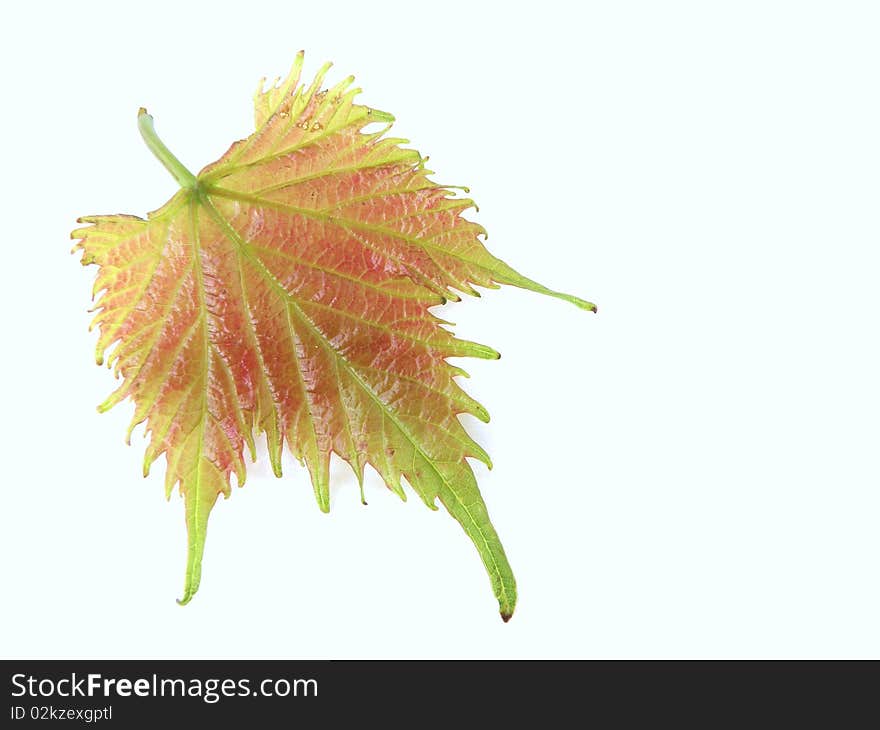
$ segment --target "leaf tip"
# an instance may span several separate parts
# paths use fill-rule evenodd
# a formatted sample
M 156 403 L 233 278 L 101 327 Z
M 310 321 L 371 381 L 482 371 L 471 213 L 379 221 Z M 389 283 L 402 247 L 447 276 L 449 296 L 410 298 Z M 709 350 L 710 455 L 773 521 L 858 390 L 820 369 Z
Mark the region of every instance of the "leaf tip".
M 498 360 L 501 356 L 497 350 L 488 346 L 469 341 L 459 340 L 460 349 L 452 354 L 458 356 L 466 356 L 490 360 Z
M 592 302 L 588 301 L 572 295 L 547 289 L 538 285 L 538 287 L 528 286 L 524 287 L 570 303 L 583 310 L 597 313 L 597 305 Z
M 556 292 L 552 292 L 550 295 L 571 303 L 581 309 L 595 313 L 598 312 L 597 305 L 593 303 L 572 295 L 565 294 Z
M 512 617 L 513 613 L 512 608 L 507 610 L 503 610 L 499 613 L 504 623 L 508 623 Z
M 371 122 L 394 123 L 396 119 L 393 114 L 369 107 L 366 110 L 366 114 L 369 118 Z

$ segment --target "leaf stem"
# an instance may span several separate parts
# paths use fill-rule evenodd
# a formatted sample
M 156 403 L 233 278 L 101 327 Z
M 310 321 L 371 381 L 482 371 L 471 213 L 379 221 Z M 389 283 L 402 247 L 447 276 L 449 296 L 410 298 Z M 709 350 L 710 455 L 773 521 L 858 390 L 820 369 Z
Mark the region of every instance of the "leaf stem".
M 141 107 L 138 113 L 138 126 L 141 136 L 152 153 L 172 175 L 183 189 L 196 189 L 198 185 L 198 180 L 165 145 L 158 136 L 155 130 L 152 117 L 145 108 Z

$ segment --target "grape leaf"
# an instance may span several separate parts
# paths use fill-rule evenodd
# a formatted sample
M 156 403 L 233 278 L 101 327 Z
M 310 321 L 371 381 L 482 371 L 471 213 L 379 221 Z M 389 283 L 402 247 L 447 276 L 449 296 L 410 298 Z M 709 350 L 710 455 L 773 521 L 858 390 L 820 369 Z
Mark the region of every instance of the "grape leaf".
M 182 187 L 166 204 L 143 219 L 127 215 L 88 216 L 73 233 L 84 265 L 97 264 L 93 326 L 100 328 L 95 359 L 113 369 L 122 384 L 98 409 L 103 412 L 129 397 L 136 407 L 129 431 L 145 421 L 149 441 L 144 460 L 144 476 L 158 456 L 166 455 L 166 495 L 177 485 L 185 501 L 188 553 L 182 605 L 189 602 L 199 587 L 208 516 L 219 495 L 229 496 L 232 473 L 240 487 L 245 481 L 244 449 L 255 459 L 255 435 L 265 434 L 272 471 L 280 477 L 283 442 L 307 466 L 320 510 L 329 511 L 329 458 L 332 451 L 350 464 L 361 485 L 366 464 L 377 470 L 389 488 L 405 499 L 401 476 L 432 510 L 438 499 L 474 542 L 488 572 L 505 621 L 512 615 L 516 598 L 515 580 L 467 459 L 491 460 L 456 418 L 466 412 L 488 422 L 488 413 L 454 381 L 463 371 L 445 361 L 449 356 L 499 357 L 490 347 L 455 338 L 429 309 L 475 288 L 510 284 L 566 300 L 591 311 L 592 303 L 544 288 L 488 253 L 481 240 L 484 229 L 461 215 L 475 203 L 432 181 L 419 153 L 387 134 L 394 117 L 356 103 L 352 77 L 322 91 L 326 64 L 309 86 L 299 83 L 304 54 L 299 53 L 287 78 L 255 93 L 255 131 L 194 177 L 161 142 L 145 109 L 139 110 L 138 125 L 145 142 Z

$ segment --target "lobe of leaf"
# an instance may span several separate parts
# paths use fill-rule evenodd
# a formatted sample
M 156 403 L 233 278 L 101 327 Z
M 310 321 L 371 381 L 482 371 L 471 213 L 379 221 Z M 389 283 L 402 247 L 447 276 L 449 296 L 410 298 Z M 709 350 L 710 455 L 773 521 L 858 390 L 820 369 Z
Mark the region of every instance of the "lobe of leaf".
M 99 408 L 103 411 L 130 397 L 136 408 L 129 432 L 144 421 L 150 438 L 144 461 L 144 475 L 159 456 L 166 455 L 166 495 L 177 485 L 184 499 L 189 545 L 182 605 L 198 591 L 209 514 L 219 495 L 229 496 L 231 473 L 241 487 L 245 481 L 244 448 L 255 458 L 254 434 L 265 434 L 273 470 L 280 477 L 283 443 L 307 466 L 319 508 L 329 511 L 329 460 L 332 451 L 350 464 L 360 481 L 368 463 L 402 499 L 401 476 L 433 510 L 438 499 L 472 539 L 488 572 L 505 621 L 512 615 L 516 599 L 515 580 L 466 458 L 473 457 L 491 466 L 488 455 L 469 436 L 456 416 L 466 412 L 488 422 L 488 413 L 454 382 L 462 372 L 445 361 L 448 356 L 499 357 L 490 347 L 455 338 L 428 309 L 477 286 L 510 284 L 571 301 L 581 308 L 596 309 L 591 303 L 550 290 L 526 278 L 489 253 L 479 239 L 485 230 L 461 215 L 475 203 L 430 180 L 421 155 L 387 134 L 392 116 L 357 104 L 351 78 L 321 91 L 326 65 L 308 87 L 299 83 L 303 56 L 300 52 L 287 79 L 255 94 L 255 132 L 193 177 L 154 135 L 151 119 L 142 108 L 139 121 L 147 143 L 184 187 L 145 220 L 126 215 L 84 217 L 74 234 L 84 264 L 97 264 L 95 325 L 101 330 L 95 353 L 123 382 Z M 375 121 L 384 125 L 378 132 L 364 129 Z

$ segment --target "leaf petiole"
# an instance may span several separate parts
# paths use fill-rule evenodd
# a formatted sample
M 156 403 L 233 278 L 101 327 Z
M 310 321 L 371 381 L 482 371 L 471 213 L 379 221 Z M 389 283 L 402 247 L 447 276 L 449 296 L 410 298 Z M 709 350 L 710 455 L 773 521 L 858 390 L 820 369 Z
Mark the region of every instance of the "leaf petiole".
M 182 188 L 195 190 L 198 186 L 198 180 L 165 145 L 158 136 L 155 130 L 152 117 L 145 108 L 141 107 L 138 112 L 138 127 L 141 135 L 149 149 L 178 182 Z

